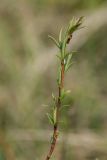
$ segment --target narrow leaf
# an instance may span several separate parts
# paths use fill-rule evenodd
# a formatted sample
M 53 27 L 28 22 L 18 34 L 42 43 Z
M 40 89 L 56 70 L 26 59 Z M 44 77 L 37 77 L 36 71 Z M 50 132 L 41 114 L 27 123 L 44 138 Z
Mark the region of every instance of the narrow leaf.
M 64 99 L 65 95 L 66 97 L 66 93 L 64 89 L 62 89 L 61 94 L 61 98 L 60 96 L 61 100 Z
M 68 66 L 71 64 L 72 54 L 67 54 L 69 55 L 65 58 L 67 59 L 66 62 L 65 67 L 65 71 L 67 71 Z
M 54 125 L 56 122 L 56 116 L 57 108 L 55 106 L 53 113 L 54 121 Z
M 58 72 L 57 80 L 58 86 L 61 82 L 61 67 L 59 65 Z
M 65 71 L 67 72 L 70 68 L 72 66 L 73 62 L 71 63 L 66 67 Z
M 53 135 L 50 140 L 51 145 L 53 142 Z
M 61 60 L 61 56 L 59 54 L 55 55 Z
M 64 105 L 61 107 L 69 107 L 71 105 Z
M 59 42 L 63 41 L 62 40 L 62 28 L 60 29 L 59 38 Z
M 65 109 L 66 107 L 70 107 L 70 105 L 66 105 L 68 104 L 64 105 L 61 105 L 63 106 L 59 109 Z
M 78 29 L 81 25 L 84 17 L 81 17 L 76 20 L 71 21 L 69 27 L 68 34 L 71 34 L 77 30 L 78 30 Z
M 56 100 L 56 98 L 52 92 L 52 97 L 55 102 Z
M 55 43 L 58 48 L 60 48 L 60 45 L 57 40 L 53 37 L 49 35 L 47 36 Z
M 47 112 L 47 116 L 48 118 L 50 123 L 54 125 L 54 121 L 52 116 L 48 113 Z

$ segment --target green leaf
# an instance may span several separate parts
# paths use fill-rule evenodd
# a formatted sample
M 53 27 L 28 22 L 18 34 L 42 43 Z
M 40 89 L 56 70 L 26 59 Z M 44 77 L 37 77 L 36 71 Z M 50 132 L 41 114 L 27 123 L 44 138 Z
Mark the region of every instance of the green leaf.
M 49 35 L 47 36 L 55 43 L 58 48 L 60 48 L 60 45 L 57 40 L 53 37 Z
M 54 123 L 55 125 L 56 121 L 56 116 L 57 108 L 55 107 L 53 111 Z
M 71 64 L 72 54 L 67 54 L 66 59 L 65 57 L 66 61 L 65 66 L 65 70 L 66 72 Z
M 79 24 L 80 23 L 81 25 L 84 18 L 84 16 L 82 16 L 78 18 L 77 23 Z
M 67 105 L 62 105 L 60 109 L 61 110 L 67 108 L 65 107 L 70 107 L 70 105 L 65 104 Z
M 52 97 L 55 102 L 56 100 L 56 98 L 52 92 Z
M 62 40 L 62 29 L 63 31 L 62 27 L 60 30 L 59 37 L 59 42 L 63 41 Z
M 69 32 L 70 28 L 74 25 L 76 20 L 74 16 L 70 21 L 69 24 L 67 31 Z
M 61 100 L 65 98 L 64 97 L 66 96 L 66 93 L 64 89 L 62 89 L 61 94 Z
M 52 116 L 48 113 L 47 112 L 47 116 L 48 118 L 50 123 L 54 125 L 54 120 Z
M 68 64 L 70 62 L 73 55 L 72 53 L 68 53 L 67 62 Z
M 61 107 L 69 107 L 71 105 L 64 105 Z
M 57 82 L 59 86 L 61 82 L 61 66 L 59 66 L 58 71 Z
M 70 68 L 72 66 L 73 62 L 69 63 L 71 64 L 68 64 L 65 70 L 67 72 Z
M 67 39 L 68 39 L 66 35 L 65 34 L 64 41 L 62 43 L 62 57 L 66 56 L 65 55 L 65 52 L 67 43 Z
M 50 142 L 52 145 L 53 141 L 53 136 L 51 136 Z
M 83 27 L 80 27 L 76 30 L 79 30 L 85 28 L 85 26 L 81 26 Z
M 61 56 L 59 54 L 55 55 L 61 60 Z
M 61 99 L 64 99 L 66 95 L 70 93 L 72 91 L 68 90 L 62 89 L 61 94 Z
M 68 29 L 68 35 L 70 35 L 77 30 L 78 30 L 82 23 L 84 17 L 83 16 L 77 19 L 72 19 L 70 22 Z

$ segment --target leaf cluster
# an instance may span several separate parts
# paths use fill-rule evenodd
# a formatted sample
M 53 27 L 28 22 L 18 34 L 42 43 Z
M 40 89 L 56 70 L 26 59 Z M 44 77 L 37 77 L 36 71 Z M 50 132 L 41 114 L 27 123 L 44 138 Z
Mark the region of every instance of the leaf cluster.
M 73 33 L 79 29 L 84 28 L 82 27 L 81 27 L 83 19 L 83 17 L 82 17 L 78 18 L 79 19 L 74 18 L 70 21 L 68 26 L 66 28 L 64 32 L 62 27 L 60 30 L 58 40 L 57 40 L 52 36 L 49 35 L 49 37 L 55 44 L 59 49 L 60 50 L 60 54 L 57 55 L 58 58 L 62 60 L 64 60 L 65 57 L 67 53 L 66 49 L 66 45 L 69 43 L 72 38 Z
M 60 64 L 58 70 L 58 72 L 57 83 L 60 88 L 61 80 L 62 64 L 63 64 L 64 69 L 63 67 L 64 72 L 63 70 L 64 73 L 68 71 L 71 67 L 73 62 L 72 61 L 73 53 L 75 53 L 74 51 L 68 52 L 67 49 L 67 43 L 68 45 L 71 39 L 72 39 L 73 33 L 79 29 L 84 28 L 82 27 L 81 27 L 83 19 L 83 17 L 82 17 L 78 18 L 79 19 L 74 18 L 70 21 L 68 26 L 67 26 L 65 30 L 64 31 L 61 27 L 59 34 L 58 40 L 57 41 L 54 37 L 50 36 L 49 37 L 55 44 L 59 50 L 59 54 L 57 54 L 58 60 L 59 58 Z M 54 103 L 53 110 L 52 114 L 47 113 L 48 118 L 51 123 L 51 124 L 55 125 L 56 123 L 56 116 L 57 106 L 58 98 L 55 97 L 53 93 L 52 96 Z M 68 91 L 67 91 L 63 89 L 61 90 L 60 101 L 62 101 L 63 100 L 65 96 L 70 92 Z
M 57 124 L 56 123 L 56 118 L 57 104 L 57 100 L 56 96 L 52 93 L 53 104 L 52 107 L 52 113 L 50 114 L 51 113 L 47 113 L 47 118 L 48 116 L 49 122 L 53 125 Z

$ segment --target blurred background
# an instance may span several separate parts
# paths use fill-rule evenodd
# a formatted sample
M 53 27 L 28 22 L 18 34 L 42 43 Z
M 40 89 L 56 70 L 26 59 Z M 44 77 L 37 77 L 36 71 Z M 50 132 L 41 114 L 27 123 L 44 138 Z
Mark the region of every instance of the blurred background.
M 65 88 L 71 90 L 69 96 L 65 98 L 64 103 L 70 106 L 62 109 L 61 114 L 60 132 L 59 141 L 54 153 L 52 160 L 107 160 L 107 0 L 28 0 L 0 0 L 0 160 L 43 160 L 48 152 L 52 130 L 52 128 L 47 119 L 46 113 L 51 111 L 52 93 L 57 94 L 57 86 L 56 82 L 58 61 L 57 60 L 56 55 L 58 51 L 51 41 L 47 38 L 49 34 L 57 37 L 60 29 L 63 25 L 65 28 L 69 21 L 73 16 L 77 17 L 81 16 L 85 16 L 84 23 L 85 28 L 75 33 L 69 47 L 72 51 L 77 51 L 73 58 L 74 64 L 71 70 L 67 73 L 65 81 Z

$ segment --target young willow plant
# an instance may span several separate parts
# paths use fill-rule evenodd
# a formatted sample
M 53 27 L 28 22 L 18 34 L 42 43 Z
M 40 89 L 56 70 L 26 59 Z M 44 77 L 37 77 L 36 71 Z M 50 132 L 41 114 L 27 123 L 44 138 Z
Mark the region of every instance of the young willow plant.
M 64 80 L 65 74 L 70 68 L 72 64 L 72 56 L 74 52 L 68 52 L 67 50 L 67 46 L 72 38 L 74 32 L 83 27 L 81 27 L 81 26 L 83 19 L 83 17 L 81 17 L 77 19 L 73 18 L 70 22 L 64 33 L 62 29 L 60 30 L 58 42 L 54 37 L 50 36 L 49 37 L 55 44 L 58 48 L 60 52 L 59 53 L 57 56 L 59 60 L 58 79 L 57 77 L 58 93 L 58 97 L 54 96 L 54 94 L 52 94 L 52 96 L 54 104 L 52 109 L 52 113 L 50 114 L 48 113 L 47 115 L 49 120 L 53 126 L 53 134 L 52 136 L 50 148 L 45 160 L 47 160 L 51 159 L 52 154 L 54 150 L 58 136 L 58 129 L 60 114 L 60 110 L 62 106 L 62 101 L 66 95 L 67 95 L 69 91 L 65 90 L 64 87 Z

